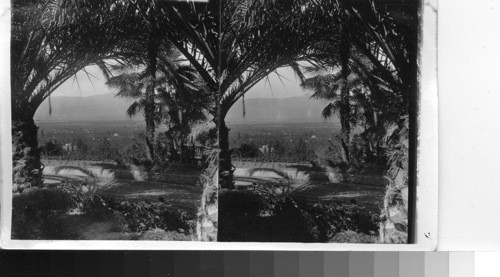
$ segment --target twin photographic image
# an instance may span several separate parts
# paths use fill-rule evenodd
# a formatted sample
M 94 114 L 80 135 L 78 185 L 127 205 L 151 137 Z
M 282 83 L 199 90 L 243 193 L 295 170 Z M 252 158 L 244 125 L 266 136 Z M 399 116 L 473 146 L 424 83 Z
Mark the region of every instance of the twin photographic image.
M 13 1 L 11 17 L 11 157 L 1 157 L 13 165 L 11 174 L 3 174 L 3 184 L 11 194 L 10 239 L 15 240 L 57 240 L 174 241 L 393 244 L 414 243 L 420 46 L 422 5 L 418 0 L 290 0 L 152 1 L 109 0 Z

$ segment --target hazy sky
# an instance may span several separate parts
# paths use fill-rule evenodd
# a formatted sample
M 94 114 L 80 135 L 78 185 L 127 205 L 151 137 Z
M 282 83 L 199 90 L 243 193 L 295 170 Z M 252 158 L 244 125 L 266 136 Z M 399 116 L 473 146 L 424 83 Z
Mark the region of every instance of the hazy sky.
M 284 98 L 304 95 L 307 93 L 301 89 L 299 85 L 299 82 L 292 70 L 288 68 L 284 68 L 277 71 L 281 76 L 281 81 L 275 73 L 271 74 L 268 79 L 264 79 L 253 87 L 245 96 L 247 98 Z M 51 96 L 88 96 L 100 94 L 112 93 L 116 92 L 105 85 L 105 79 L 100 70 L 94 66 L 85 68 L 89 74 L 89 77 L 83 70 L 77 74 L 75 78 L 71 78 L 57 89 Z
M 105 94 L 110 93 L 115 91 L 105 86 L 105 79 L 101 71 L 95 66 L 90 66 L 85 69 L 89 73 L 88 77 L 86 73 L 82 71 L 76 74 L 76 77 L 72 77 L 60 86 L 51 96 L 88 96 L 100 94 Z
M 285 98 L 304 95 L 307 93 L 300 86 L 300 81 L 296 77 L 292 70 L 288 68 L 283 68 L 277 71 L 281 76 L 281 81 L 277 74 L 272 73 L 269 77 L 268 80 L 264 79 L 255 85 L 250 91 L 246 93 L 245 98 Z

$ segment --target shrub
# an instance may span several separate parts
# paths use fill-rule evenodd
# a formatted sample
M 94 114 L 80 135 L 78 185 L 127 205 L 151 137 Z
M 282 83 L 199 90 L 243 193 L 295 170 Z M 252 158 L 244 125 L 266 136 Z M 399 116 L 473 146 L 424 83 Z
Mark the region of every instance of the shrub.
M 255 158 L 259 156 L 260 152 L 259 147 L 252 143 L 248 144 L 246 143 L 241 145 L 238 147 L 236 152 L 240 155 L 241 158 Z
M 122 214 L 126 222 L 128 229 L 134 232 L 142 232 L 150 230 L 159 229 L 170 231 L 176 231 L 185 234 L 189 234 L 194 224 L 194 216 L 182 211 L 172 211 L 165 205 L 161 203 L 151 203 L 147 201 L 136 202 L 124 201 L 120 201 L 111 197 L 94 195 L 85 199 L 83 203 L 83 212 L 90 215 L 95 215 L 104 214 L 108 211 L 118 212 Z
M 147 152 L 148 150 L 144 142 L 141 142 L 135 139 L 134 138 L 134 143 L 128 146 L 122 151 L 120 155 L 124 161 L 123 162 L 123 163 L 128 164 L 143 165 L 148 166 L 152 164 L 152 162 L 148 157 Z
M 12 238 L 17 239 L 47 239 L 58 232 L 58 224 L 54 224 L 58 214 L 64 213 L 68 210 L 76 205 L 76 204 L 68 193 L 57 189 L 50 189 L 30 188 L 20 194 L 14 195 L 12 206 Z
M 113 147 L 111 141 L 106 138 L 91 140 L 84 138 L 78 138 L 70 140 L 66 143 L 59 143 L 56 141 L 46 143 L 42 149 L 42 154 L 47 157 L 55 157 L 66 160 L 82 160 L 103 161 L 119 159 L 119 160 L 123 159 L 122 154 L 116 147 Z
M 246 190 L 233 190 L 220 193 L 219 198 L 219 213 L 223 212 L 228 217 L 245 215 L 248 216 L 259 216 L 262 210 L 264 210 L 266 206 L 265 200 L 263 198 L 256 194 Z
M 304 211 L 300 204 L 287 195 L 286 197 L 281 198 L 276 202 L 272 211 L 272 218 L 273 226 L 272 231 L 277 241 L 290 242 L 320 242 L 320 233 L 319 226 L 316 222 L 313 215 Z
M 47 156 L 60 156 L 64 155 L 65 151 L 63 148 L 62 144 L 57 142 L 58 141 L 48 141 L 50 142 L 46 142 L 44 146 L 42 148 L 42 155 Z
M 96 219 L 103 219 L 107 217 L 113 210 L 109 208 L 107 202 L 100 196 L 96 194 L 84 194 L 81 198 L 81 209 L 82 213 Z
M 302 139 L 292 142 L 281 140 L 262 142 L 258 144 L 248 143 L 241 144 L 233 153 L 233 158 L 237 160 L 248 160 L 260 162 L 274 162 L 297 163 L 308 163 L 311 161 L 316 160 L 315 147 L 314 145 L 309 143 Z M 260 149 L 263 149 L 262 153 Z
M 329 240 L 329 242 L 344 243 L 376 243 L 378 239 L 378 237 L 372 234 L 366 234 L 357 232 L 350 230 L 346 231 L 344 231 L 337 234 Z
M 300 209 L 292 198 L 288 197 L 280 197 L 276 195 L 271 196 L 252 191 L 224 191 L 219 194 L 219 218 L 218 241 L 256 241 L 279 242 L 314 242 L 319 240 L 317 226 L 311 216 Z
M 269 186 L 258 186 L 252 191 L 221 191 L 219 195 L 219 222 L 218 240 L 223 241 L 262 241 L 285 242 L 328 242 L 339 233 L 350 230 L 371 235 L 377 231 L 377 221 L 369 215 L 362 214 L 349 205 L 312 203 L 306 200 L 297 199 L 284 190 Z
M 328 241 L 338 233 L 350 230 L 368 234 L 375 232 L 377 229 L 377 220 L 374 216 L 363 213 L 349 205 L 339 204 L 310 203 L 302 200 L 299 205 L 301 206 L 304 211 L 312 215 L 316 224 L 317 224 L 320 231 L 320 241 Z
M 178 241 L 190 241 L 193 239 L 188 235 L 173 231 L 166 231 L 162 229 L 157 228 L 147 231 L 146 231 L 137 238 L 137 240 L 157 240 Z
M 382 153 L 377 153 L 376 149 L 370 149 L 370 142 L 365 139 L 360 135 L 355 135 L 352 140 L 350 147 L 351 161 L 352 166 L 359 168 L 374 167 L 384 167 L 387 162 L 387 158 L 384 152 L 380 149 L 377 150 Z

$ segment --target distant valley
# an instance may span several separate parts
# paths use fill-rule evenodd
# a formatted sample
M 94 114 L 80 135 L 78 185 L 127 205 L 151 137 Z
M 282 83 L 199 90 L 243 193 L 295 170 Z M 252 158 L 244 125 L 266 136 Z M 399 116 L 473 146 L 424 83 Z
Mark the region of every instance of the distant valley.
M 226 122 L 233 123 L 288 123 L 311 122 L 323 122 L 326 120 L 320 115 L 327 103 L 316 99 L 310 99 L 309 96 L 296 96 L 298 97 L 282 98 L 254 98 L 245 100 L 245 114 L 243 114 L 243 106 L 241 100 L 233 106 L 226 117 Z M 338 122 L 338 119 L 335 117 L 327 120 L 330 122 Z
M 124 98 L 116 97 L 112 94 L 104 94 L 102 95 L 98 95 L 82 97 L 77 96 L 73 97 L 61 96 L 55 97 L 51 97 L 50 106 L 48 99 L 40 106 L 35 114 L 35 121 L 53 122 L 84 121 L 102 121 L 125 120 L 130 120 L 129 116 L 125 113 L 132 101 Z M 143 120 L 141 116 L 137 116 L 131 119 L 138 121 Z
M 130 119 L 126 113 L 126 111 L 132 100 L 116 97 L 112 94 L 104 94 L 84 97 L 51 97 L 51 106 L 47 100 L 40 106 L 35 115 L 35 120 L 45 122 L 98 121 L 128 120 L 139 121 L 143 120 L 140 115 Z M 299 97 L 281 98 L 260 98 L 246 99 L 245 104 L 245 115 L 243 115 L 243 106 L 241 100 L 234 105 L 226 117 L 226 122 L 231 123 L 282 123 L 305 122 L 325 122 L 321 115 L 321 110 L 327 105 L 323 101 L 311 99 L 307 96 L 297 96 Z M 338 122 L 338 118 L 334 118 L 327 120 L 330 122 Z

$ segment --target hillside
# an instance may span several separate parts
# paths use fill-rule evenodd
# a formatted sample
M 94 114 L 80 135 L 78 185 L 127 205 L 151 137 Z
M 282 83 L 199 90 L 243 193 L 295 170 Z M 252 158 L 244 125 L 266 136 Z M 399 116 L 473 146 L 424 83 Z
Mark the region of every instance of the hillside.
M 132 101 L 122 98 L 116 97 L 112 94 L 104 94 L 102 95 L 98 95 L 83 97 L 78 96 L 76 97 L 52 97 L 51 100 L 52 111 L 50 115 L 49 110 L 49 102 L 47 100 L 40 106 L 35 115 L 35 120 L 44 121 L 101 121 L 124 120 L 128 120 L 130 119 L 126 112 L 127 109 L 131 102 Z M 144 120 L 139 115 L 133 118 L 135 120 Z
M 307 96 L 296 96 L 298 97 L 282 98 L 261 98 L 245 99 L 245 116 L 243 116 L 243 106 L 241 100 L 233 106 L 226 117 L 226 122 L 237 123 L 281 123 L 304 122 L 320 122 L 324 120 L 320 113 L 327 104 L 321 100 L 311 99 Z M 338 122 L 338 118 L 333 118 L 328 121 Z

